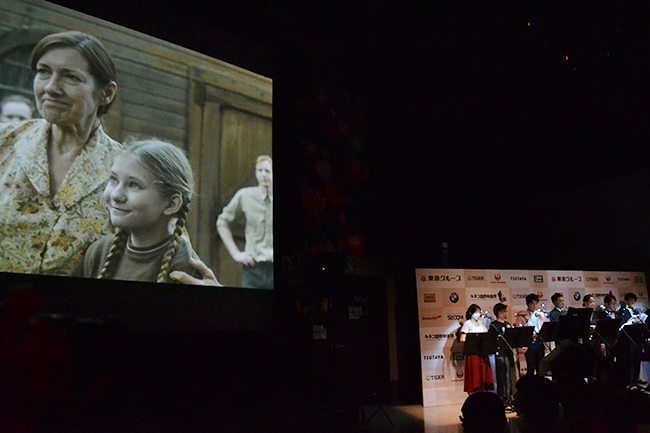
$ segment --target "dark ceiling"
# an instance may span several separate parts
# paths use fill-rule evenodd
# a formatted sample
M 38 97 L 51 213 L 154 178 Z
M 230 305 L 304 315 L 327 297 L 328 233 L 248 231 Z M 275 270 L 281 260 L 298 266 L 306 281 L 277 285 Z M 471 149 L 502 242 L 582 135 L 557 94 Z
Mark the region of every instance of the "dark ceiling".
M 650 100 L 650 31 L 647 4 L 618 1 L 568 2 L 525 1 L 496 5 L 483 2 L 378 2 L 201 2 L 194 0 L 169 3 L 133 1 L 95 2 L 56 0 L 60 4 L 242 66 L 274 79 L 274 132 L 278 204 L 290 212 L 279 210 L 279 250 L 286 254 L 338 250 L 362 256 L 376 256 L 403 267 L 442 266 L 441 241 L 449 242 L 452 267 L 646 269 L 650 256 L 645 227 L 649 214 L 646 197 Z

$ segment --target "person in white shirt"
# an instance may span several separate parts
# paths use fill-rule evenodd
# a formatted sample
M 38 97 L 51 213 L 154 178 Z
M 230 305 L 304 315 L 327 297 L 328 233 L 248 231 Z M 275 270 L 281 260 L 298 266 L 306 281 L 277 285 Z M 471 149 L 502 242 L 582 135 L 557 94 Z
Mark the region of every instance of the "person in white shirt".
M 488 356 L 471 355 L 467 355 L 465 359 L 464 391 L 470 394 L 477 392 L 494 389 L 492 372 Z M 481 318 L 481 308 L 476 304 L 471 304 L 466 312 L 466 320 L 461 328 L 460 342 L 465 343 L 467 333 L 487 333 L 488 331 L 484 322 Z
M 517 314 L 515 326 L 531 326 L 534 328 L 533 341 L 526 350 L 525 355 L 527 367 L 527 374 L 532 375 L 536 373 L 539 367 L 539 364 L 544 355 L 544 347 L 542 342 L 538 341 L 537 337 L 542 325 L 546 320 L 546 315 L 536 309 L 539 302 L 539 298 L 537 294 L 531 293 L 526 298 L 527 310 L 521 311 Z

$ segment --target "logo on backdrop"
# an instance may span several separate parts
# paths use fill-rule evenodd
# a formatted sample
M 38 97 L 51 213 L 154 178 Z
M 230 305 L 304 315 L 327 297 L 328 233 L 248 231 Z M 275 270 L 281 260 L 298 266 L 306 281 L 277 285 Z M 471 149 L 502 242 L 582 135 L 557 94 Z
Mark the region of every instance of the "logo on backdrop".
M 426 281 L 426 277 L 425 276 L 421 276 L 421 281 L 424 282 Z
M 428 375 L 427 377 L 426 375 L 426 380 L 429 381 L 433 381 L 444 380 L 444 375 Z
M 512 281 L 527 281 L 527 277 L 525 276 L 511 276 L 510 279 Z
M 610 275 L 606 275 L 605 278 L 607 282 L 610 282 L 611 278 Z
M 573 297 L 575 301 L 579 301 L 581 298 L 581 294 L 577 291 L 575 292 L 574 293 Z
M 586 281 L 589 282 L 599 282 L 599 278 L 597 277 L 586 277 Z
M 424 355 L 423 358 L 425 361 L 436 360 L 442 360 L 444 359 L 444 355 L 440 354 L 438 355 Z
M 432 321 L 440 319 L 442 316 L 443 315 L 439 315 L 437 316 L 422 316 L 422 321 Z
M 496 281 L 500 281 L 501 277 L 501 275 L 500 274 L 496 274 L 495 273 L 494 278 Z
M 498 295 L 494 294 L 472 294 L 469 296 L 473 299 L 496 299 Z
M 453 303 L 457 303 L 459 300 L 459 296 L 456 292 L 452 292 L 449 297 L 450 301 Z
M 484 276 L 469 276 L 467 277 L 468 281 L 483 281 L 485 280 Z
M 448 282 L 453 281 L 460 282 L 462 279 L 461 275 L 429 275 L 429 278 L 428 276 L 429 281 L 437 281 L 435 282 L 442 281 L 446 281 Z
M 544 281 L 543 275 L 534 275 L 533 278 L 534 283 L 543 283 Z
M 447 320 L 449 321 L 453 321 L 464 320 L 465 318 L 465 316 L 461 314 L 448 314 L 447 316 Z
M 553 282 L 582 282 L 582 277 L 580 276 L 559 276 L 555 277 L 555 276 L 551 278 Z
M 544 294 L 543 292 L 539 291 L 538 290 L 537 295 L 540 299 L 541 300 L 543 298 Z
M 643 278 L 640 276 L 635 276 L 635 283 L 643 283 Z
M 456 373 L 456 377 L 460 379 L 462 379 L 464 376 L 464 371 L 462 370 L 457 370 Z
M 436 295 L 434 294 L 424 294 L 424 302 L 436 302 Z
M 449 339 L 453 338 L 453 339 L 457 338 L 455 334 L 425 334 L 424 337 L 425 341 L 437 341 Z

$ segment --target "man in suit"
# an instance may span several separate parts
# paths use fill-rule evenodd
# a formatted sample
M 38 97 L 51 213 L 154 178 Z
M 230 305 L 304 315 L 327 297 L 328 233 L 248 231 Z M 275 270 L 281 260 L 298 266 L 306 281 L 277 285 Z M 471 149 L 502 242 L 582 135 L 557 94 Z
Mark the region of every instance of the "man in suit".
M 540 360 L 539 369 L 539 375 L 543 376 L 547 375 L 548 371 L 553 370 L 553 366 L 560 355 L 563 348 L 571 345 L 571 341 L 567 340 L 559 340 L 555 342 L 555 348 L 545 357 Z M 556 323 L 560 323 L 560 317 L 566 314 L 564 296 L 560 293 L 556 293 L 551 296 L 551 300 L 554 306 L 553 310 L 550 312 L 549 317 L 550 322 Z
M 560 323 L 558 322 L 560 321 L 559 317 L 566 314 L 565 307 L 565 301 L 563 295 L 560 293 L 556 293 L 552 295 L 551 300 L 554 306 L 553 310 L 550 312 L 549 316 L 550 322 Z

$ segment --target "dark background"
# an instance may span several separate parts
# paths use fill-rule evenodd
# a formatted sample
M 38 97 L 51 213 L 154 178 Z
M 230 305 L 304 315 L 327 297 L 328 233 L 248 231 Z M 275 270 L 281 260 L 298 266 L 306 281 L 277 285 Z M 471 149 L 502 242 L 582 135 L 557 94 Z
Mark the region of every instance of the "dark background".
M 217 359 L 228 368 L 244 367 L 256 374 L 246 380 L 277 389 L 279 382 L 305 379 L 313 402 L 332 406 L 333 396 L 357 379 L 344 377 L 352 370 L 385 371 L 386 347 L 364 347 L 370 340 L 385 341 L 385 317 L 367 321 L 362 329 L 343 326 L 345 311 L 336 307 L 349 304 L 353 293 L 373 293 L 371 306 L 380 311 L 387 304 L 380 291 L 388 279 L 395 283 L 400 383 L 396 398 L 405 402 L 421 402 L 414 268 L 443 266 L 442 242 L 449 243 L 449 267 L 465 268 L 650 271 L 648 135 L 650 127 L 650 48 L 649 5 L 639 2 L 609 1 L 574 2 L 522 1 L 496 5 L 479 2 L 319 2 L 207 2 L 188 0 L 182 2 L 58 0 L 54 2 L 171 42 L 270 77 L 274 79 L 274 147 L 276 218 L 276 321 L 273 334 L 231 334 L 219 337 L 232 356 L 201 352 L 202 361 Z M 331 341 L 353 341 L 356 352 L 339 355 L 310 341 L 312 323 L 329 325 Z M 169 351 L 191 353 L 214 337 L 200 336 L 167 339 Z M 315 318 L 308 308 L 298 315 L 295 305 L 317 305 L 323 298 L 335 300 L 328 318 Z M 162 370 L 190 371 L 187 363 L 171 364 Z M 266 382 L 260 370 L 275 371 L 275 380 Z M 167 338 L 162 334 L 144 344 L 152 347 Z M 369 350 L 371 360 L 358 355 Z M 212 382 L 230 380 L 210 376 Z
M 223 60 L 274 78 L 274 138 L 276 166 L 279 257 L 326 251 L 385 258 L 391 267 L 441 266 L 441 241 L 449 242 L 451 266 L 466 267 L 644 270 L 647 253 L 645 242 L 631 249 L 613 245 L 630 226 L 619 221 L 639 218 L 634 225 L 643 231 L 645 201 L 641 189 L 647 168 L 650 99 L 648 95 L 650 32 L 645 24 L 650 6 L 621 1 L 573 2 L 519 2 L 515 5 L 456 4 L 444 6 L 420 2 L 322 2 L 316 5 L 299 2 L 221 2 L 209 5 L 198 2 L 87 2 L 60 0 L 55 2 Z M 355 233 L 361 240 L 361 246 L 348 240 Z

